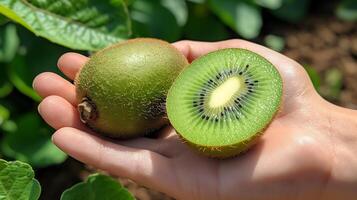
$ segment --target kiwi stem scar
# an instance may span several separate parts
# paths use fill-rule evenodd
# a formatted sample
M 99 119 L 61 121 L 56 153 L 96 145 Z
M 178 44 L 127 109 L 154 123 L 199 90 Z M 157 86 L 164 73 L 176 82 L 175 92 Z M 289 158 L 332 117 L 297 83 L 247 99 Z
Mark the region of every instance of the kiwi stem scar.
M 235 76 L 228 79 L 213 91 L 209 100 L 209 105 L 211 108 L 215 108 L 223 106 L 231 100 L 235 93 L 241 89 L 242 87 L 241 80 L 237 77 Z
M 88 122 L 96 119 L 98 115 L 95 104 L 89 99 L 85 97 L 85 99 L 84 97 L 79 105 L 78 103 L 78 110 L 80 114 L 80 120 L 84 123 L 88 123 Z

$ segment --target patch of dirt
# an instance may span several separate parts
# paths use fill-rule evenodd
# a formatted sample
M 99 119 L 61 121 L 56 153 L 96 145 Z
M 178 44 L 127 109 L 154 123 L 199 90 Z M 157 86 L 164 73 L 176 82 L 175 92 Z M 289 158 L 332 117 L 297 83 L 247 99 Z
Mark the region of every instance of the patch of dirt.
M 357 109 L 357 27 L 357 23 L 342 21 L 333 16 L 320 16 L 311 18 L 305 22 L 300 24 L 296 27 L 290 28 L 284 32 L 286 40 L 286 49 L 283 53 L 289 57 L 297 61 L 302 64 L 306 64 L 315 69 L 321 77 L 321 87 L 319 91 L 326 99 L 342 106 L 354 109 Z M 328 90 L 327 85 L 329 84 L 326 78 L 328 72 L 331 72 L 332 69 L 340 71 L 342 75 L 342 82 L 341 91 L 335 95 L 331 95 Z

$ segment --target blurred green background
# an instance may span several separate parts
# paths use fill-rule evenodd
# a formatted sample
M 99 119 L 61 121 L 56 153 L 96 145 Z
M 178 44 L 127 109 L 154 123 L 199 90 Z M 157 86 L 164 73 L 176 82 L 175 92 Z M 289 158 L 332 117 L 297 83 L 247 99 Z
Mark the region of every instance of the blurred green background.
M 336 104 L 357 110 L 357 0 L 337 0 L 333 1 L 315 0 L 204 0 L 68 0 L 1 0 L 0 5 L 0 48 L 0 150 L 2 158 L 8 160 L 19 160 L 30 164 L 35 170 L 36 177 L 42 186 L 41 199 L 58 199 L 65 189 L 82 180 L 94 170 L 68 157 L 52 144 L 50 138 L 54 130 L 46 125 L 37 113 L 37 106 L 41 99 L 32 89 L 32 79 L 41 72 L 50 71 L 60 74 L 56 66 L 57 59 L 65 52 L 74 51 L 87 55 L 112 43 L 134 37 L 156 37 L 172 42 L 184 39 L 207 41 L 216 41 L 237 38 L 243 38 L 267 46 L 296 60 L 304 66 L 309 74 L 315 87 L 324 98 Z M 141 187 L 130 181 L 122 179 L 123 184 L 139 199 L 169 199 L 169 197 Z

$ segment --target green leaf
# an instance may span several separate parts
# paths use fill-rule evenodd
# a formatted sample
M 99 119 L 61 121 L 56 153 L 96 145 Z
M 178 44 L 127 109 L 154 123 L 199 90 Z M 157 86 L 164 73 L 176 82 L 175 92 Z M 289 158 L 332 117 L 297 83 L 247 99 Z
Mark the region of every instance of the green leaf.
M 318 92 L 320 88 L 320 76 L 316 70 L 316 69 L 307 65 L 304 65 L 304 67 L 308 74 L 311 80 L 314 87 Z
M 190 10 L 190 14 L 188 22 L 184 29 L 184 37 L 188 39 L 194 40 L 207 41 L 215 41 L 224 40 L 229 38 L 229 33 L 225 25 L 222 23 L 213 15 L 209 11 L 207 6 L 203 4 L 195 4 Z
M 55 43 L 75 49 L 82 50 L 97 50 L 128 37 L 131 31 L 130 25 L 130 21 L 125 3 L 121 0 L 101 1 L 103 0 L 69 0 L 65 1 L 47 0 L 34 0 L 30 1 L 16 0 L 0 0 L 0 13 L 22 25 L 37 35 L 46 38 Z
M 156 0 L 135 0 L 131 5 L 130 10 L 133 26 L 133 31 L 135 36 L 142 37 L 151 37 L 160 38 L 164 40 L 171 41 L 175 41 L 179 39 L 181 35 L 181 29 L 178 22 L 179 22 L 176 17 L 171 11 L 171 10 L 161 4 L 161 2 Z
M 250 39 L 257 37 L 260 31 L 262 24 L 262 20 L 261 13 L 259 7 L 258 7 L 243 0 L 224 0 L 226 1 L 218 0 L 211 0 L 210 2 L 211 8 L 216 15 L 227 25 L 237 32 L 240 35 L 245 38 Z
M 3 122 L 1 126 L 1 129 L 4 131 L 8 132 L 12 132 L 16 131 L 17 127 L 16 123 L 13 121 L 11 120 L 7 120 Z
M 255 3 L 263 7 L 265 7 L 271 9 L 276 9 L 282 6 L 282 1 L 284 0 L 254 0 Z
M 199 4 L 202 4 L 206 2 L 206 0 L 187 0 L 187 1 Z
M 344 0 L 340 2 L 337 8 L 336 13 L 339 18 L 343 20 L 350 21 L 357 21 L 357 1 L 355 0 Z
M 185 0 L 161 0 L 161 2 L 162 6 L 166 7 L 175 17 L 178 25 L 180 26 L 184 26 L 186 24 L 188 16 L 188 9 Z
M 2 126 L 5 121 L 9 118 L 10 114 L 9 110 L 5 107 L 0 104 L 0 126 Z
M 66 48 L 53 44 L 48 41 L 41 38 L 36 37 L 25 29 L 19 29 L 19 34 L 22 39 L 21 44 L 21 48 L 23 53 L 17 55 L 9 65 L 8 68 L 8 75 L 10 80 L 19 91 L 36 101 L 40 101 L 41 99 L 38 95 L 32 88 L 32 84 L 33 80 L 39 73 L 48 71 L 57 73 L 61 74 L 56 66 L 58 58 L 64 53 L 68 51 Z
M 8 18 L 3 15 L 0 14 L 0 25 L 3 25 L 10 21 Z
M 134 197 L 116 180 L 108 176 L 103 175 L 99 174 L 92 174 L 87 178 L 86 182 L 79 183 L 68 189 L 61 195 L 61 200 L 79 200 L 83 199 L 88 200 L 134 200 Z
M 31 166 L 25 163 L 19 162 L 21 161 L 8 162 L 4 160 L 0 159 L 0 199 L 5 200 L 38 200 L 41 192 L 41 188 L 39 183 L 34 177 L 34 172 L 31 167 Z
M 16 53 L 19 46 L 19 39 L 17 34 L 16 27 L 14 24 L 9 24 L 2 26 L 0 29 L 0 62 L 7 62 L 11 61 L 14 57 Z
M 337 68 L 332 68 L 327 71 L 325 75 L 325 83 L 328 89 L 326 96 L 329 98 L 334 99 L 338 99 L 340 95 L 342 89 L 343 77 L 342 72 Z
M 12 92 L 13 88 L 13 86 L 9 81 L 6 72 L 6 68 L 5 64 L 1 63 L 0 66 L 0 98 L 4 98 L 5 97 Z
M 51 141 L 51 134 L 52 130 L 43 122 L 35 112 L 31 112 L 26 114 L 21 115 L 15 122 L 17 125 L 17 129 L 13 132 L 6 132 L 1 144 L 2 151 L 6 156 L 20 160 L 28 163 L 35 167 L 45 167 L 54 164 L 58 164 L 63 162 L 67 157 L 64 153 L 55 146 Z
M 276 51 L 280 52 L 284 49 L 285 43 L 285 42 L 284 38 L 280 37 L 281 36 L 272 35 L 268 35 L 264 38 L 264 42 L 266 46 Z
M 281 7 L 275 10 L 272 10 L 272 14 L 279 18 L 288 22 L 295 23 L 296 23 L 303 19 L 305 16 L 307 12 L 307 10 L 309 6 L 309 0 L 283 0 L 283 3 Z

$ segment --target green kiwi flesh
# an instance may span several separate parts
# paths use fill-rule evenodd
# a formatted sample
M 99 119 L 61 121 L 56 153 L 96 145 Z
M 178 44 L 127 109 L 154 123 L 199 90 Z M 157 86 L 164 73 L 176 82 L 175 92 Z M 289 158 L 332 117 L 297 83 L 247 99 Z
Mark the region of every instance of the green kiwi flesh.
M 146 134 L 158 129 L 168 123 L 165 108 L 165 102 L 167 93 L 174 80 L 180 72 L 188 63 L 185 57 L 169 43 L 160 40 L 147 38 L 127 40 L 104 49 L 94 54 L 87 62 L 77 75 L 75 82 L 78 103 L 78 108 L 82 122 L 104 135 L 117 138 L 129 138 Z
M 282 99 L 282 92 L 283 86 L 281 77 L 279 73 L 271 63 L 261 56 L 248 50 L 230 48 L 232 49 L 224 49 L 212 52 L 197 59 L 178 76 L 168 93 L 166 106 L 168 117 L 171 123 L 183 140 L 195 149 L 207 156 L 221 158 L 232 157 L 249 148 L 256 140 L 271 121 L 279 109 Z

